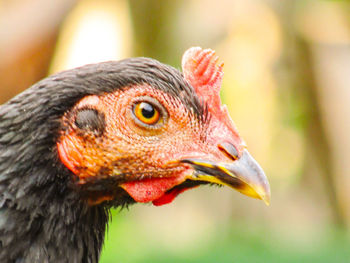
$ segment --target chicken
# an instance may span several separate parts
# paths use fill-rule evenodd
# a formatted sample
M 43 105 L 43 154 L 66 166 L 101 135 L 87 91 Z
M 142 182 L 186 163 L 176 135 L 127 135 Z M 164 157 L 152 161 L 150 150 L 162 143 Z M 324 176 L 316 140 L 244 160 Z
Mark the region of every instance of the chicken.
M 222 66 L 217 64 L 218 59 L 213 51 L 191 48 L 184 54 L 182 63 L 183 74 L 171 67 L 149 58 L 131 58 L 116 62 L 107 62 L 88 65 L 56 74 L 37 83 L 0 107 L 0 262 L 98 262 L 109 215 L 109 208 L 150 202 L 157 206 L 169 203 L 180 193 L 203 184 L 215 184 L 229 186 L 249 196 L 261 199 L 269 203 L 270 191 L 268 182 L 261 168 L 249 154 L 230 117 L 225 106 L 221 105 L 219 94 L 223 75 Z

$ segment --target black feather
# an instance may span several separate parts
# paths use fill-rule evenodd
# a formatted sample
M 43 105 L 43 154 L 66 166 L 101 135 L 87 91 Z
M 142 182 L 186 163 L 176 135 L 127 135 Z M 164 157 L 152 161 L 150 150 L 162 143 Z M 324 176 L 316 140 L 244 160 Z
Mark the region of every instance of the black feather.
M 72 184 L 73 174 L 59 161 L 56 146 L 60 128 L 60 119 L 67 110 L 71 109 L 76 102 L 86 95 L 100 94 L 126 88 L 133 85 L 146 83 L 179 98 L 187 108 L 197 116 L 203 116 L 205 109 L 199 101 L 193 89 L 183 78 L 182 74 L 173 68 L 147 58 L 136 58 L 119 61 L 88 65 L 56 74 L 39 82 L 0 107 L 0 262 L 97 262 L 103 242 L 108 216 L 108 204 L 89 207 Z M 131 198 L 121 192 L 119 198 L 111 204 L 118 206 L 124 206 L 131 202 Z

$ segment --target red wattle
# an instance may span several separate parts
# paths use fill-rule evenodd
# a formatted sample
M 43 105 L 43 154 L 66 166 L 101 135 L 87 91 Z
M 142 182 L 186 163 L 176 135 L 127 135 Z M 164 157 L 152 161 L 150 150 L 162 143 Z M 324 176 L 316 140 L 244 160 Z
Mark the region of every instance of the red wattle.
M 163 196 L 167 190 L 168 190 L 179 184 L 185 180 L 185 178 L 180 176 L 175 177 L 159 178 L 146 179 L 138 181 L 135 181 L 124 183 L 120 186 L 137 202 L 145 203 L 153 201 Z
M 153 205 L 158 206 L 164 205 L 172 202 L 179 194 L 184 192 L 190 189 L 197 187 L 198 186 L 194 186 L 192 187 L 185 188 L 179 189 L 174 189 L 167 192 L 159 198 L 155 200 L 152 201 Z

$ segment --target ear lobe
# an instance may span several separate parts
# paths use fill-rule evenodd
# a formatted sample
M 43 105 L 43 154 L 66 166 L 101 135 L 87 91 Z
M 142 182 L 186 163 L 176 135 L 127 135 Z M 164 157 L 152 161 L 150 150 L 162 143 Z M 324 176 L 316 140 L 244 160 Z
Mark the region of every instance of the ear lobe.
M 71 153 L 72 152 L 67 152 L 69 151 L 71 140 L 70 142 L 69 138 L 65 137 L 62 141 L 58 142 L 57 143 L 57 148 L 59 157 L 63 164 L 70 170 L 75 174 L 78 174 L 79 170 L 77 168 L 79 164 L 80 163 L 76 160 L 78 159 L 82 156 L 74 156 L 77 158 L 71 158 L 69 157 Z M 73 151 L 76 155 L 79 154 L 77 151 Z

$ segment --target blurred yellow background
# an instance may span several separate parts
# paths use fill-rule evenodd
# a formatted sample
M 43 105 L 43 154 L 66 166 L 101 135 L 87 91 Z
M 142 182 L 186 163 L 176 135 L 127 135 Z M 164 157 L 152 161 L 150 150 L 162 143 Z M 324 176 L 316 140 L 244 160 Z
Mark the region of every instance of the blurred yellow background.
M 214 49 L 225 64 L 222 97 L 252 154 L 264 169 L 270 181 L 272 194 L 271 206 L 267 207 L 263 202 L 248 198 L 228 188 L 203 187 L 182 194 L 172 204 L 160 207 L 136 204 L 128 210 L 114 211 L 100 262 L 350 262 L 350 5 L 349 1 L 285 0 L 178 0 L 80 0 L 0 0 L 0 103 L 4 102 L 48 74 L 86 64 L 135 56 L 147 56 L 179 68 L 183 51 L 192 46 Z

